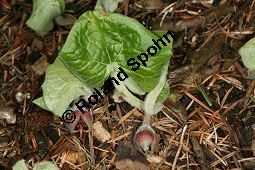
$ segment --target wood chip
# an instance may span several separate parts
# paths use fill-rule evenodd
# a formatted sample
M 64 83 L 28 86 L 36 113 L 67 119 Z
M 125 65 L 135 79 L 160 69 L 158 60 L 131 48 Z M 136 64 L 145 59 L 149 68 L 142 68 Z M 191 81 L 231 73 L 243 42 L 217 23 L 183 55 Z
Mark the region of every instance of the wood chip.
M 106 142 L 106 141 L 110 140 L 111 136 L 111 134 L 103 127 L 101 122 L 99 121 L 97 121 L 97 122 L 93 124 L 93 136 L 97 139 L 102 143 Z

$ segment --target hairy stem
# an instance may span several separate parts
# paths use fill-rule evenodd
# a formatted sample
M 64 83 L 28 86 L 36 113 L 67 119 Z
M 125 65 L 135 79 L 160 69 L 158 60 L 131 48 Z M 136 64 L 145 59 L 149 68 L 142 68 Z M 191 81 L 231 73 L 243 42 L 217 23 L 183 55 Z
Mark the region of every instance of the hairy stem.
M 136 107 L 141 110 L 143 109 L 143 103 L 144 103 L 143 101 L 139 99 L 130 92 L 124 84 L 123 82 L 119 81 L 119 85 L 118 85 L 114 83 L 114 85 L 117 91 L 119 92 L 120 96 L 130 104 L 135 107 Z M 113 77 L 118 77 L 115 75 L 113 75 Z
M 147 114 L 151 115 L 156 114 L 160 109 L 161 111 L 162 105 L 156 103 L 156 101 L 165 84 L 166 80 L 167 73 L 168 69 L 169 61 L 164 67 L 162 70 L 162 73 L 159 82 L 154 89 L 150 92 L 149 93 L 146 97 L 144 104 L 144 108 L 145 114 Z

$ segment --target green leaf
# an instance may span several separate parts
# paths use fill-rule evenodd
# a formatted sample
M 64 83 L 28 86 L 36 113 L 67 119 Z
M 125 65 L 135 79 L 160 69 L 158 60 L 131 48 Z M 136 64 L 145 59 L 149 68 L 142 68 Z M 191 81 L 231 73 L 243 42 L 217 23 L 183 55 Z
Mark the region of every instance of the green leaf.
M 49 110 L 46 105 L 44 101 L 43 97 L 42 97 L 35 99 L 33 102 L 33 103 L 46 110 Z
M 61 58 L 57 58 L 54 63 L 47 68 L 45 80 L 42 86 L 43 92 L 43 97 L 45 104 L 46 108 L 47 108 L 58 116 L 62 116 L 63 112 L 67 109 L 69 105 L 73 100 L 81 95 L 91 95 L 93 91 L 78 79 L 66 68 L 64 64 L 60 59 Z M 42 100 L 39 99 L 38 104 L 39 102 L 42 106 Z
M 29 27 L 35 31 L 40 35 L 43 35 L 52 30 L 54 25 L 53 23 L 53 19 L 61 14 L 62 11 L 64 10 L 65 6 L 64 0 L 33 0 L 33 9 L 32 14 L 26 23 Z
M 249 69 L 249 70 L 251 74 L 252 78 L 255 78 L 254 74 L 255 72 L 255 37 L 253 38 L 244 44 L 244 46 L 239 49 L 239 53 L 241 56 L 244 66 Z
M 172 54 L 171 50 L 172 46 L 172 39 L 169 33 L 164 32 L 160 32 L 156 35 L 147 30 L 144 26 L 134 19 L 118 14 L 111 13 L 105 14 L 98 12 L 86 12 L 77 20 L 69 34 L 65 44 L 54 64 L 47 69 L 46 74 L 45 81 L 43 85 L 43 99 L 38 99 L 37 104 L 48 109 L 57 115 L 60 116 L 74 99 L 81 95 L 89 96 L 93 92 L 90 90 L 94 88 L 101 89 L 105 80 L 112 76 L 119 82 L 119 86 L 114 83 L 116 90 L 121 97 L 132 105 L 142 110 L 147 114 L 156 114 L 162 107 L 162 102 L 166 97 L 170 89 L 166 85 L 166 79 L 170 58 Z M 132 57 L 141 66 L 134 72 L 131 66 L 126 62 Z M 142 53 L 149 56 L 145 66 L 137 58 Z M 120 81 L 117 76 L 121 70 L 121 67 L 128 76 L 125 80 Z M 145 101 L 138 99 L 134 94 L 144 95 L 147 93 Z M 158 45 L 154 44 L 153 40 L 157 41 L 161 37 L 164 45 L 160 41 Z M 150 55 L 147 49 L 151 46 L 153 46 Z
M 56 24 L 60 26 L 73 25 L 75 23 L 76 19 L 74 16 L 70 15 L 65 15 L 65 16 L 64 18 L 61 14 L 59 17 L 58 15 L 55 19 Z
M 200 92 L 201 92 L 201 93 L 209 106 L 212 106 L 212 103 L 206 91 L 205 90 L 205 89 L 202 83 L 198 82 L 195 82 L 197 90 Z
M 34 167 L 33 166 L 33 170 L 58 170 L 58 169 L 57 165 L 49 161 L 44 161 L 36 163 Z M 24 159 L 20 160 L 17 162 L 15 164 L 12 168 L 14 170 L 28 170 L 28 168 L 27 167 Z
M 21 160 L 20 160 L 17 162 L 15 164 L 12 168 L 14 170 L 28 170 L 27 165 L 26 167 L 25 160 L 23 159 Z
M 166 82 L 164 86 L 157 99 L 157 102 L 161 102 L 165 100 L 165 98 L 166 100 L 169 94 L 170 90 L 169 84 Z
M 167 31 L 161 30 L 152 30 L 151 32 L 159 38 L 163 37 L 164 34 L 168 32 Z
M 96 3 L 95 10 L 97 10 L 107 12 L 114 12 L 118 7 L 118 3 L 123 1 L 121 0 L 97 0 L 97 5 Z
M 87 12 L 79 18 L 77 22 L 74 25 L 60 54 L 60 56 L 72 72 L 78 76 L 91 87 L 95 87 L 100 89 L 104 82 L 109 76 L 118 71 L 118 67 L 121 67 L 130 77 L 143 92 L 149 92 L 156 86 L 162 73 L 162 67 L 169 63 L 169 60 L 172 53 L 170 47 L 172 42 L 167 46 L 162 46 L 161 50 L 157 49 L 157 54 L 153 56 L 148 55 L 147 67 L 141 65 L 137 71 L 132 71 L 130 66 L 127 66 L 127 62 L 131 56 L 138 61 L 137 56 L 146 51 L 150 46 L 154 45 L 152 39 L 156 40 L 159 38 L 149 31 L 137 21 L 131 18 L 119 14 L 109 13 L 104 15 L 98 12 Z
M 162 69 L 162 73 L 160 77 L 160 80 L 156 83 L 158 83 L 155 88 L 148 93 L 145 99 L 144 104 L 144 110 L 145 114 L 153 115 L 154 114 L 158 113 L 162 108 L 163 107 L 162 102 L 157 102 L 157 100 L 160 95 L 161 92 L 162 94 L 163 88 L 164 88 L 166 83 L 166 79 L 168 71 L 169 61 L 167 64 L 166 63 Z
M 34 170 L 58 170 L 58 169 L 57 165 L 51 162 L 47 161 L 41 161 L 43 162 L 36 163 L 33 169 Z

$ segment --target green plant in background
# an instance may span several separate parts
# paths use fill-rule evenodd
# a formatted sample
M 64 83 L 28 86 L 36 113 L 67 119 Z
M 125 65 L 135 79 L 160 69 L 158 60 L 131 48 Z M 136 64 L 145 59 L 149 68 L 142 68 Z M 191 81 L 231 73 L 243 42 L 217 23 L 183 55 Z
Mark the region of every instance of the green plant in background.
M 170 57 L 172 53 L 170 49 L 172 42 L 162 48 L 155 56 L 149 58 L 146 67 L 141 64 L 140 68 L 135 71 L 130 70 L 133 68 L 126 65 L 130 57 L 134 57 L 146 51 L 153 43 L 152 39 L 159 39 L 156 35 L 149 31 L 136 20 L 122 15 L 113 13 L 103 14 L 99 12 L 93 12 L 89 11 L 81 16 L 74 25 L 68 37 L 64 46 L 55 62 L 47 69 L 45 81 L 42 86 L 43 90 L 43 96 L 34 102 L 44 108 L 51 111 L 60 117 L 68 107 L 70 102 L 81 95 L 90 96 L 94 87 L 100 89 L 103 85 L 105 80 L 110 76 L 115 78 L 118 71 L 118 67 L 122 67 L 129 76 L 129 78 L 118 85 L 114 84 L 119 95 L 132 105 L 135 106 L 149 114 L 156 114 L 161 108 L 162 101 L 168 96 L 169 88 L 166 79 Z M 142 95 L 147 93 L 145 101 L 141 100 L 131 93 Z
M 54 163 L 47 161 L 44 161 L 36 163 L 34 167 L 33 166 L 33 170 L 58 170 L 58 168 Z M 25 160 L 23 159 L 21 160 L 20 160 L 17 162 L 16 163 L 13 167 L 12 169 L 15 170 L 29 170 L 26 165 L 25 162 Z
M 15 164 L 12 168 L 14 170 L 28 170 L 27 165 L 26 167 L 25 160 L 23 159 L 21 160 L 20 160 L 17 162 Z
M 97 0 L 97 3 L 95 7 L 95 10 L 97 10 L 105 12 L 114 12 L 118 7 L 118 3 L 124 1 L 122 0 Z
M 54 26 L 53 19 L 57 17 L 61 14 L 65 7 L 65 5 L 64 0 L 33 0 L 33 9 L 32 13 L 30 17 L 27 21 L 26 23 L 28 26 L 29 27 L 35 31 L 40 35 L 43 35 L 52 30 Z
M 249 74 L 250 78 L 255 79 L 255 38 L 253 38 L 247 42 L 239 49 L 239 53 L 241 56 L 244 66 L 249 70 Z

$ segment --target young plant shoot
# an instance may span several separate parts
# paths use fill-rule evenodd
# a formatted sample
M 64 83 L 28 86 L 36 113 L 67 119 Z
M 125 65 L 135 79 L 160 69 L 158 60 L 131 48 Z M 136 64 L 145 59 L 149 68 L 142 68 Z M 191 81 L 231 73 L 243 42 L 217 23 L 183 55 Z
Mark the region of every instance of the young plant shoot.
M 248 69 L 250 78 L 255 79 L 255 37 L 254 37 L 244 44 L 244 46 L 239 49 L 239 53 L 241 56 L 244 66 Z
M 64 46 L 55 62 L 47 69 L 45 81 L 42 86 L 44 96 L 33 102 L 61 117 L 72 101 L 81 95 L 88 96 L 92 102 L 92 97 L 97 101 L 96 94 L 102 93 L 105 81 L 110 77 L 113 83 L 118 96 L 125 100 L 132 105 L 143 111 L 148 117 L 142 126 L 146 129 L 140 128 L 136 135 L 140 142 L 141 149 L 149 150 L 141 141 L 144 136 L 140 134 L 144 130 L 148 137 L 153 137 L 147 141 L 155 142 L 155 133 L 149 124 L 150 116 L 159 112 L 162 108 L 162 103 L 168 95 L 169 91 L 169 87 L 166 79 L 170 58 L 172 54 L 171 50 L 172 46 L 172 34 L 169 32 L 160 32 L 152 33 L 136 20 L 120 14 L 112 13 L 103 14 L 96 11 L 85 13 L 77 20 L 69 34 Z M 145 95 L 145 100 L 140 99 L 133 94 Z
M 153 40 L 160 39 L 156 35 L 147 30 L 144 26 L 134 19 L 115 13 L 103 14 L 96 12 L 87 12 L 80 17 L 74 25 L 68 37 L 64 46 L 54 64 L 49 67 L 46 72 L 46 79 L 42 86 L 43 90 L 43 97 L 34 102 L 60 116 L 66 110 L 71 102 L 80 95 L 88 96 L 92 94 L 94 88 L 102 90 L 101 88 L 109 77 L 115 78 L 114 85 L 119 95 L 132 105 L 142 110 L 147 114 L 156 114 L 161 108 L 161 104 L 168 94 L 169 88 L 166 82 L 166 77 L 170 58 L 172 54 L 171 49 L 172 39 L 170 34 L 167 34 L 169 41 L 164 40 L 165 44 L 159 42 L 161 49 L 157 49 L 157 53 L 153 56 L 150 56 L 147 51 L 150 46 L 154 45 Z M 127 62 L 131 58 L 136 58 L 135 62 L 139 64 L 139 69 L 132 70 L 133 66 L 129 66 Z M 145 64 L 138 59 L 145 51 L 148 57 Z M 139 100 L 133 93 L 143 95 L 147 93 L 145 101 Z M 129 76 L 124 79 L 122 75 L 116 76 L 120 71 L 119 67 Z M 142 61 L 145 61 L 144 57 Z
M 27 21 L 26 24 L 32 29 L 40 35 L 44 35 L 48 32 L 52 30 L 54 26 L 53 21 L 53 19 L 57 17 L 61 14 L 65 7 L 65 5 L 64 0 L 33 0 L 33 9 L 32 13 L 30 17 Z

